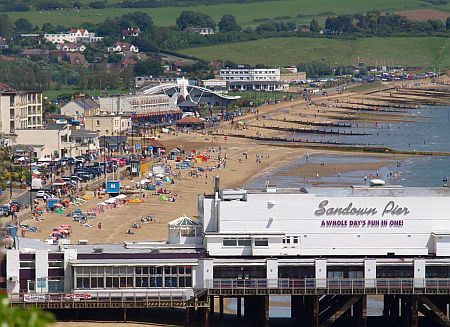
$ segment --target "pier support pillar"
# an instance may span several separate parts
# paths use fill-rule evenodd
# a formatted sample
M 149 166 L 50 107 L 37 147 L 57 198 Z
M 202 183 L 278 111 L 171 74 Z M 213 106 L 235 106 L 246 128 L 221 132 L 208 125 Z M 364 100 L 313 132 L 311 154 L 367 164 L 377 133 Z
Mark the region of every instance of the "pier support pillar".
M 224 316 L 224 300 L 223 296 L 219 296 L 219 314 L 220 320 L 223 320 Z
M 267 295 L 265 296 L 263 296 L 263 326 L 267 327 L 269 326 L 270 316 L 270 307 L 269 296 Z
M 213 318 L 215 313 L 215 297 L 211 295 L 209 299 L 209 303 L 210 307 L 209 308 L 209 312 L 210 318 Z
M 204 308 L 202 309 L 203 311 L 203 326 L 205 327 L 209 327 L 210 309 L 208 308 Z
M 125 308 L 123 308 L 123 322 L 126 323 L 127 321 L 127 309 Z
M 400 306 L 399 303 L 399 296 L 395 295 L 385 295 L 384 298 L 383 316 L 386 317 L 394 318 L 398 318 L 399 316 L 399 310 Z
M 309 296 L 305 296 L 306 312 L 306 326 L 311 327 L 318 327 L 320 326 L 319 315 L 319 296 L 313 295 Z
M 240 321 L 242 318 L 242 299 L 241 297 L 237 297 L 237 316 Z
M 304 300 L 303 296 L 299 296 L 293 295 L 291 297 L 291 318 L 297 321 L 301 319 L 303 315 L 301 314 L 302 308 L 303 306 L 304 308 Z
M 246 322 L 248 326 L 269 326 L 269 296 L 244 296 L 244 317 Z
M 362 295 L 360 299 L 354 304 L 353 309 L 354 316 L 355 318 L 356 326 L 361 327 L 366 327 L 367 325 L 367 297 L 366 295 Z
M 190 313 L 191 308 L 187 307 L 186 310 L 186 315 L 185 326 L 190 326 L 191 320 L 191 316 L 190 318 L 191 311 Z

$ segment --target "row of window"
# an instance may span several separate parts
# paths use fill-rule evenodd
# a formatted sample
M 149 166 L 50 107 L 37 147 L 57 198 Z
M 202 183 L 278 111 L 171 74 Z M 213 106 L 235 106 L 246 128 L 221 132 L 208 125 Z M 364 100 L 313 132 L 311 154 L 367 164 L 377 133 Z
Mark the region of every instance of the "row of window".
M 180 287 L 192 287 L 192 266 L 139 266 L 133 267 L 119 266 L 121 267 L 112 266 L 110 267 L 76 267 L 74 271 L 75 277 L 75 283 L 74 287 L 78 289 L 122 288 L 158 288 L 165 287 L 169 288 Z
M 35 267 L 35 261 L 20 261 L 20 265 L 19 263 L 20 268 L 30 269 L 34 269 Z M 64 268 L 64 261 L 59 260 L 57 261 L 48 261 L 48 267 L 51 268 Z
M 223 246 L 229 247 L 244 246 L 252 246 L 252 239 L 250 238 L 224 238 L 223 241 Z M 268 239 L 266 238 L 255 238 L 253 241 L 253 245 L 256 247 L 267 247 L 268 245 Z
M 119 288 L 169 288 L 188 287 L 192 287 L 192 276 L 161 276 L 159 277 L 155 276 L 147 277 L 149 276 L 137 277 L 126 277 L 120 276 L 118 277 L 76 277 L 75 282 L 74 289 L 101 289 L 108 288 L 106 289 Z
M 78 276 L 94 276 L 113 275 L 111 276 L 122 275 L 130 276 L 139 275 L 183 275 L 192 275 L 192 266 L 124 266 L 109 266 L 105 267 L 89 266 L 84 267 L 75 267 L 74 273 Z

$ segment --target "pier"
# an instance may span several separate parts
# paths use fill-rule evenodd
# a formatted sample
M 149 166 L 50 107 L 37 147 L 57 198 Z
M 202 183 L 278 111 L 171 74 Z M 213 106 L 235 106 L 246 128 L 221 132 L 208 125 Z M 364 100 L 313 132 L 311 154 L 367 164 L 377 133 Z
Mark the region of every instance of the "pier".
M 337 279 L 316 279 L 312 278 L 296 279 L 213 279 L 195 287 L 195 292 L 188 297 L 183 297 L 180 292 L 175 291 L 157 294 L 153 293 L 122 293 L 119 297 L 117 292 L 99 294 L 91 291 L 86 292 L 86 296 L 75 298 L 65 293 L 51 293 L 27 298 L 22 294 L 10 295 L 11 305 L 15 307 L 35 307 L 54 310 L 67 310 L 116 309 L 122 311 L 123 321 L 127 321 L 127 310 L 136 309 L 154 309 L 175 308 L 185 310 L 186 320 L 185 325 L 189 326 L 200 319 L 205 327 L 210 326 L 212 321 L 224 319 L 224 299 L 236 299 L 236 318 L 251 326 L 270 326 L 269 311 L 270 307 L 269 296 L 290 296 L 292 322 L 297 326 L 317 327 L 322 326 L 331 326 L 338 322 L 343 321 L 352 326 L 367 326 L 367 295 L 383 295 L 383 313 L 381 319 L 386 322 L 396 323 L 397 326 L 419 326 L 419 312 L 423 320 L 430 320 L 442 326 L 450 326 L 449 312 L 450 300 L 450 278 L 428 278 L 424 279 L 402 278 L 356 279 L 347 278 Z

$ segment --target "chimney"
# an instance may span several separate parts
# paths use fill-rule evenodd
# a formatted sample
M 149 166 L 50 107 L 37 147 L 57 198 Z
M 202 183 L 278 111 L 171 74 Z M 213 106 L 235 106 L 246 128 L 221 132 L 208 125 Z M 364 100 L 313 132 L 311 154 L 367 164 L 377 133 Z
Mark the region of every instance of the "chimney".
M 214 179 L 214 193 L 217 194 L 219 193 L 220 189 L 220 178 L 219 176 L 215 176 Z

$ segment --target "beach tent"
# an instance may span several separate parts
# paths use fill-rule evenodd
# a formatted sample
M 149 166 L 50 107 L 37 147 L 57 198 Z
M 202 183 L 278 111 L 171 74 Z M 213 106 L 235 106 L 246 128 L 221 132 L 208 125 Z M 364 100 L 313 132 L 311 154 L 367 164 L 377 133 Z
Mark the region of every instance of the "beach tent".
M 160 201 L 167 201 L 168 198 L 166 196 L 162 195 L 160 197 Z
M 82 211 L 80 209 L 76 209 L 72 212 L 75 214 L 82 214 Z
M 162 180 L 166 182 L 171 182 L 171 179 L 167 176 Z
M 150 191 L 156 190 L 156 189 L 155 185 L 151 184 L 148 184 L 146 188 L 146 190 L 152 190 Z
M 58 207 L 60 208 L 56 209 L 56 213 L 60 214 L 64 214 L 64 209 L 62 207 Z
M 147 179 L 142 179 L 144 180 L 141 180 L 140 184 L 141 182 L 141 185 L 148 183 L 152 182 L 151 181 Z
M 154 176 L 158 178 L 163 178 L 165 175 L 161 173 L 159 173 Z
M 56 179 L 54 183 L 53 181 L 53 186 L 65 186 L 66 184 L 66 182 L 65 181 L 61 179 L 57 179 L 57 181 Z

